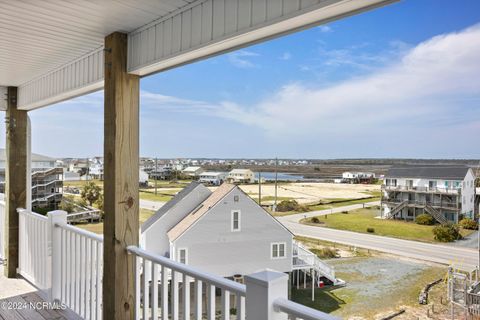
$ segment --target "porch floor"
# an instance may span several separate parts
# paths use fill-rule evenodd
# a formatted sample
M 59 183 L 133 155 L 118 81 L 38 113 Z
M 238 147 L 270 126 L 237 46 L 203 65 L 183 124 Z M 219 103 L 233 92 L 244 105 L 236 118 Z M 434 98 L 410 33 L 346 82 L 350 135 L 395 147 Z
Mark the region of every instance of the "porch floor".
M 38 290 L 25 280 L 21 278 L 9 279 L 4 276 L 4 267 L 2 262 L 0 259 L 0 320 L 28 320 L 32 319 L 36 320 L 53 319 L 81 319 L 69 309 L 63 310 L 57 310 L 49 308 L 42 304 L 45 300 L 41 298 Z

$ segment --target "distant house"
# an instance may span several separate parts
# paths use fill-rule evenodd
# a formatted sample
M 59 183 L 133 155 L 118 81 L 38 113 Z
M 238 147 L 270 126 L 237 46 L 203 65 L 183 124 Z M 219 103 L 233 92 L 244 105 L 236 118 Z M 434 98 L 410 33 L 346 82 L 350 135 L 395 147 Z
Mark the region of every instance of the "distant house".
M 447 166 L 413 166 L 391 167 L 385 177 L 382 187 L 382 197 L 381 204 L 383 218 L 401 218 L 407 220 L 414 220 L 419 214 L 426 213 L 431 214 L 439 223 L 452 222 L 457 223 L 463 217 L 474 218 L 475 208 L 475 176 L 472 169 L 466 166 L 451 165 Z
M 343 172 L 342 175 L 342 182 L 345 183 L 369 183 L 373 182 L 374 179 L 375 181 L 375 173 L 371 172 Z
M 235 278 L 267 268 L 289 273 L 295 270 L 315 270 L 315 282 L 325 278 L 339 285 L 341 280 L 336 279 L 334 270 L 319 259 L 312 253 L 294 241 L 292 233 L 239 188 L 235 185 L 224 183 L 213 192 L 198 182 L 192 182 L 144 223 L 141 228 L 141 246 L 149 251 L 224 277 Z
M 150 169 L 148 172 L 149 179 L 163 180 L 167 180 L 171 178 L 173 174 L 172 169 L 169 167 L 165 166 L 157 169 Z
M 145 187 L 148 186 L 149 177 L 148 173 L 146 173 L 143 169 L 139 169 L 139 184 L 141 187 Z
M 34 210 L 38 208 L 47 208 L 56 209 L 62 200 L 63 186 L 63 168 L 59 167 L 56 167 L 56 159 L 42 155 L 31 153 L 31 183 L 32 187 L 31 192 L 32 209 Z M 6 156 L 5 149 L 0 149 L 0 193 L 5 193 L 5 170 Z
M 247 169 L 234 169 L 229 172 L 227 179 L 228 182 L 233 183 L 254 183 L 255 179 L 254 173 L 251 170 Z
M 203 170 L 201 167 L 197 166 L 191 166 L 182 170 L 182 173 L 188 176 L 194 177 L 198 177 L 203 171 Z
M 211 172 L 205 171 L 200 174 L 198 182 L 206 184 L 209 185 L 220 185 L 226 180 L 227 174 L 228 173 L 222 172 Z

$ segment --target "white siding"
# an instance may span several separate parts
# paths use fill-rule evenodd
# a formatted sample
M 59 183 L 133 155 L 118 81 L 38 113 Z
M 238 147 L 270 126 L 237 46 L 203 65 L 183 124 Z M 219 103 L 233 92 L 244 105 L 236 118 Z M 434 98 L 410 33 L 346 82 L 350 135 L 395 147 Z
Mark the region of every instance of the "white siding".
M 241 47 L 290 32 L 327 22 L 358 12 L 392 2 L 391 0 L 358 0 L 354 1 L 336 0 L 207 0 L 194 2 L 173 13 L 155 21 L 129 34 L 129 45 L 128 70 L 134 74 L 145 75 Z M 151 44 L 154 39 L 156 44 Z
M 475 177 L 472 169 L 469 169 L 467 174 L 464 180 L 464 184 L 462 184 L 462 207 L 461 213 L 468 217 L 473 218 L 474 207 L 475 197 Z M 465 198 L 465 203 L 463 200 Z
M 188 248 L 188 264 L 197 267 L 202 270 L 227 277 L 237 274 L 249 274 L 267 268 L 283 272 L 292 271 L 292 234 L 240 190 L 236 188 L 230 193 L 195 224 L 174 242 L 175 249 Z M 283 241 L 286 245 L 286 257 L 282 259 L 271 259 L 271 243 L 277 243 Z M 241 214 L 240 223 L 240 231 L 232 231 L 231 225 L 232 210 L 240 210 Z M 238 202 L 233 201 L 236 194 L 239 198 Z

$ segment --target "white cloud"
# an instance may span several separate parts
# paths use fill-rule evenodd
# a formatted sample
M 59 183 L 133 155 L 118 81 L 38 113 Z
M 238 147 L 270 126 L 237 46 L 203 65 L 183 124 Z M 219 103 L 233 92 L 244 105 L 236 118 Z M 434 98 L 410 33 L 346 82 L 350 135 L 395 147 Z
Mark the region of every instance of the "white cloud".
M 318 29 L 321 31 L 319 32 L 326 33 L 332 32 L 332 28 L 330 26 L 326 25 L 320 25 L 322 26 L 318 26 Z
M 215 108 L 215 115 L 245 124 L 263 128 L 269 133 L 290 135 L 315 134 L 334 131 L 346 134 L 365 129 L 378 132 L 381 127 L 385 130 L 415 125 L 432 127 L 439 132 L 463 122 L 467 125 L 471 125 L 471 115 L 479 113 L 480 89 L 480 26 L 475 26 L 460 32 L 437 36 L 408 50 L 395 61 L 364 76 L 351 79 L 335 85 L 319 88 L 312 88 L 302 84 L 290 84 L 283 87 L 269 98 L 250 107 L 240 106 L 231 102 L 224 102 L 210 108 Z
M 292 58 L 292 54 L 289 52 L 284 52 L 280 57 L 279 59 L 282 60 L 290 60 Z
M 257 65 L 249 59 L 255 57 L 259 56 L 259 54 L 250 51 L 240 50 L 241 51 L 236 51 L 228 54 L 227 56 L 230 63 L 234 66 L 240 68 L 252 68 L 257 66 Z

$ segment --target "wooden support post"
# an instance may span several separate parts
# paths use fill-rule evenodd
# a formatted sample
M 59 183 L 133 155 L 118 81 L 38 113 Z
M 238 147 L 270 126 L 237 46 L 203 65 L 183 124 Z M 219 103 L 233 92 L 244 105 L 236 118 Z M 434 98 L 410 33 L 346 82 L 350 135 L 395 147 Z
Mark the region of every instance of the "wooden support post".
M 103 286 L 103 319 L 135 319 L 135 260 L 133 256 L 127 254 L 126 247 L 132 245 L 138 245 L 139 239 L 139 113 L 139 76 L 128 74 L 126 69 L 127 57 L 127 35 L 117 32 L 105 37 L 105 44 L 104 129 L 104 207 L 105 214 L 104 229 L 104 263 Z
M 17 212 L 17 208 L 26 208 L 27 202 L 27 124 L 27 112 L 22 110 L 17 109 L 17 87 L 9 87 L 7 93 L 8 107 L 6 113 L 6 175 L 5 192 L 6 198 L 5 245 L 5 256 L 7 260 L 7 264 L 5 269 L 5 276 L 12 278 L 16 277 L 19 259 L 19 216 Z

